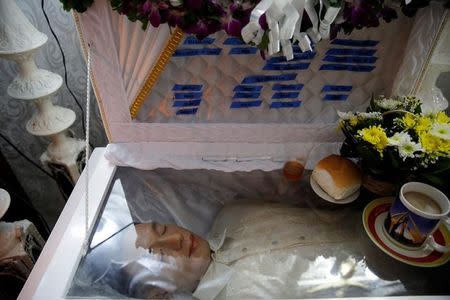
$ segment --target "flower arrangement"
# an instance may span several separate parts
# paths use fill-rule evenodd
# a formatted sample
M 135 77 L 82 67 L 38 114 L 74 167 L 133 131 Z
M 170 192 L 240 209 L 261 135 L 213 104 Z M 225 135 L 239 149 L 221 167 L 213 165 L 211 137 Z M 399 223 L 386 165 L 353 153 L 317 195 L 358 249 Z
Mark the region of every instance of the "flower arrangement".
M 337 112 L 340 118 L 339 123 L 341 129 L 346 137 L 341 149 L 341 155 L 358 159 L 364 173 L 386 181 L 395 183 L 399 185 L 407 181 L 415 180 L 427 182 L 443 190 L 448 192 L 450 187 L 447 181 L 450 176 L 450 117 L 442 111 L 426 114 L 421 113 L 421 100 L 415 97 L 405 96 L 389 98 L 381 97 L 372 100 L 367 112 Z
M 241 37 L 241 29 L 248 24 L 251 12 L 261 0 L 110 0 L 112 8 L 122 14 L 127 15 L 131 21 L 140 21 L 144 30 L 150 24 L 155 27 L 164 23 L 181 28 L 184 32 L 194 34 L 200 39 L 221 30 L 225 30 L 231 36 Z M 338 31 L 342 30 L 349 35 L 354 29 L 378 26 L 381 18 L 387 22 L 397 18 L 397 12 L 384 0 L 329 0 L 328 5 L 335 7 L 341 7 L 342 14 L 332 26 L 331 31 L 331 38 L 335 37 Z M 412 17 L 417 9 L 428 5 L 431 0 L 403 0 L 398 2 L 405 14 Z M 66 10 L 74 9 L 79 12 L 84 12 L 95 0 L 60 0 Z M 301 27 L 303 31 L 311 26 L 311 22 L 305 13 Z M 267 35 L 268 27 L 265 21 L 265 14 L 260 19 L 260 26 L 265 30 Z M 264 50 L 267 46 L 267 39 L 263 39 L 259 47 Z M 319 1 L 317 1 L 317 11 L 319 11 Z
M 241 28 L 249 22 L 251 12 L 259 0 L 222 1 L 210 0 L 110 0 L 111 5 L 113 10 L 125 15 L 132 21 L 141 21 L 144 31 L 149 24 L 156 28 L 161 24 L 167 23 L 172 27 L 177 26 L 187 33 L 194 34 L 200 39 L 221 30 L 225 30 L 229 36 L 240 37 Z M 61 0 L 66 10 L 74 9 L 80 12 L 84 12 L 95 0 L 82 0 L 78 1 L 66 0 Z

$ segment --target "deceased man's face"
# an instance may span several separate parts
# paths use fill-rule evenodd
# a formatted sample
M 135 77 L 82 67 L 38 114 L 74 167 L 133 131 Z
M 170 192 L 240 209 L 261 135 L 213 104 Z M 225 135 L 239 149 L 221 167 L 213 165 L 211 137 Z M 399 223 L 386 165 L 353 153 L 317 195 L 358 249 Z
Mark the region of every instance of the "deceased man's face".
M 164 256 L 183 257 L 190 259 L 201 260 L 209 264 L 211 251 L 208 242 L 195 234 L 185 229 L 173 224 L 168 224 L 148 223 L 135 225 L 137 234 L 136 247 L 142 247 L 151 251 L 156 254 L 160 254 Z

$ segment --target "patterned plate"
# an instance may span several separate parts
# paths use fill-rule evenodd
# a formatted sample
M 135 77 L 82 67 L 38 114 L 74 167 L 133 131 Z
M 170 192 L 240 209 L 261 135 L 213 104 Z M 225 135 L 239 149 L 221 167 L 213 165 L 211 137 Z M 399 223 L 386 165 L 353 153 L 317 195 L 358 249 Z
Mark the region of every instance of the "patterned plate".
M 407 249 L 395 244 L 387 235 L 384 229 L 384 221 L 388 215 L 389 209 L 394 199 L 393 197 L 386 197 L 377 199 L 369 203 L 365 208 L 363 214 L 363 221 L 364 227 L 369 237 L 383 252 L 400 261 L 407 264 L 420 267 L 436 267 L 446 263 L 450 260 L 450 253 L 444 254 L 425 247 L 415 250 Z M 447 227 L 442 223 L 439 228 L 434 232 L 433 237 L 437 243 L 446 246 L 450 245 L 450 233 Z

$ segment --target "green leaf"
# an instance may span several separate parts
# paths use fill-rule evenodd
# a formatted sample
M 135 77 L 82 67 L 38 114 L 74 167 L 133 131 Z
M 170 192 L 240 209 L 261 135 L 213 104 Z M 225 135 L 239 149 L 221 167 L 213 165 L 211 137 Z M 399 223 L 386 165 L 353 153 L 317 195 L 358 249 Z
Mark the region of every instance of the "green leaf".
M 122 4 L 122 0 L 111 0 L 110 3 L 111 1 L 111 5 L 114 10 L 118 9 Z
M 375 98 L 373 93 L 372 93 L 370 102 L 369 106 L 367 110 L 367 112 L 371 112 L 376 111 Z
M 426 174 L 423 174 L 421 177 L 425 179 L 431 183 L 433 185 L 439 189 L 447 189 L 448 181 L 449 180 L 444 178 L 444 177 Z
M 344 1 L 340 0 L 330 0 L 328 1 L 330 5 L 330 6 L 335 7 L 340 7 L 342 6 L 342 2 Z
M 80 13 L 85 12 L 92 4 L 94 0 L 84 0 L 80 1 L 70 0 L 60 0 L 63 4 L 63 6 L 64 10 L 68 11 L 71 9 L 73 9 Z
M 357 157 L 359 156 L 357 152 L 356 153 L 354 144 L 352 144 L 351 140 L 347 139 L 345 139 L 342 145 L 340 150 L 340 154 L 345 157 Z
M 261 42 L 258 46 L 259 49 L 265 51 L 268 49 L 269 41 L 270 43 L 268 34 L 269 30 L 266 30 L 263 35 L 262 38 Z
M 138 17 L 137 19 L 137 12 L 135 11 L 131 11 L 127 16 L 129 20 L 133 22 L 137 21 Z
M 144 32 L 147 28 L 148 26 L 148 20 L 146 21 L 141 21 L 142 23 L 141 27 Z
M 450 158 L 440 158 L 437 162 L 436 164 L 431 167 L 430 167 L 424 172 L 427 174 L 433 174 L 440 173 L 448 171 L 450 172 Z
M 385 155 L 391 165 L 393 169 L 400 169 L 400 165 L 398 157 L 396 157 L 395 153 L 393 151 L 387 150 L 389 151 L 385 151 Z

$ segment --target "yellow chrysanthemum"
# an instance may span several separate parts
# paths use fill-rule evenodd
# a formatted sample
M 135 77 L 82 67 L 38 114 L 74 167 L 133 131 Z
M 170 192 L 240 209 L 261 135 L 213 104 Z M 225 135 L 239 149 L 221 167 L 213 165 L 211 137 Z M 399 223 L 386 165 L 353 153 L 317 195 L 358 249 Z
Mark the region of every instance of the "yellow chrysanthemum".
M 379 152 L 382 157 L 382 150 L 385 149 L 388 144 L 388 139 L 386 134 L 383 128 L 379 125 L 377 126 L 371 126 L 358 131 L 358 133 L 362 139 L 375 146 L 375 147 Z
M 356 126 L 358 122 L 358 118 L 356 116 L 352 116 L 349 120 L 350 125 L 354 127 L 355 126 Z
M 408 129 L 414 128 L 414 127 L 416 124 L 416 117 L 413 115 L 409 113 L 408 113 L 403 116 L 402 121 L 403 125 Z
M 450 123 L 450 117 L 444 112 L 438 112 L 436 115 L 436 122 L 441 124 Z
M 420 116 L 417 121 L 417 123 L 415 127 L 416 132 L 420 133 L 428 130 L 431 128 L 433 123 L 431 118 L 428 116 Z
M 433 156 L 443 155 L 447 155 L 450 154 L 450 140 L 445 140 L 433 135 L 429 132 L 421 132 L 423 133 L 419 134 L 419 139 L 422 146 L 426 153 L 430 154 Z

